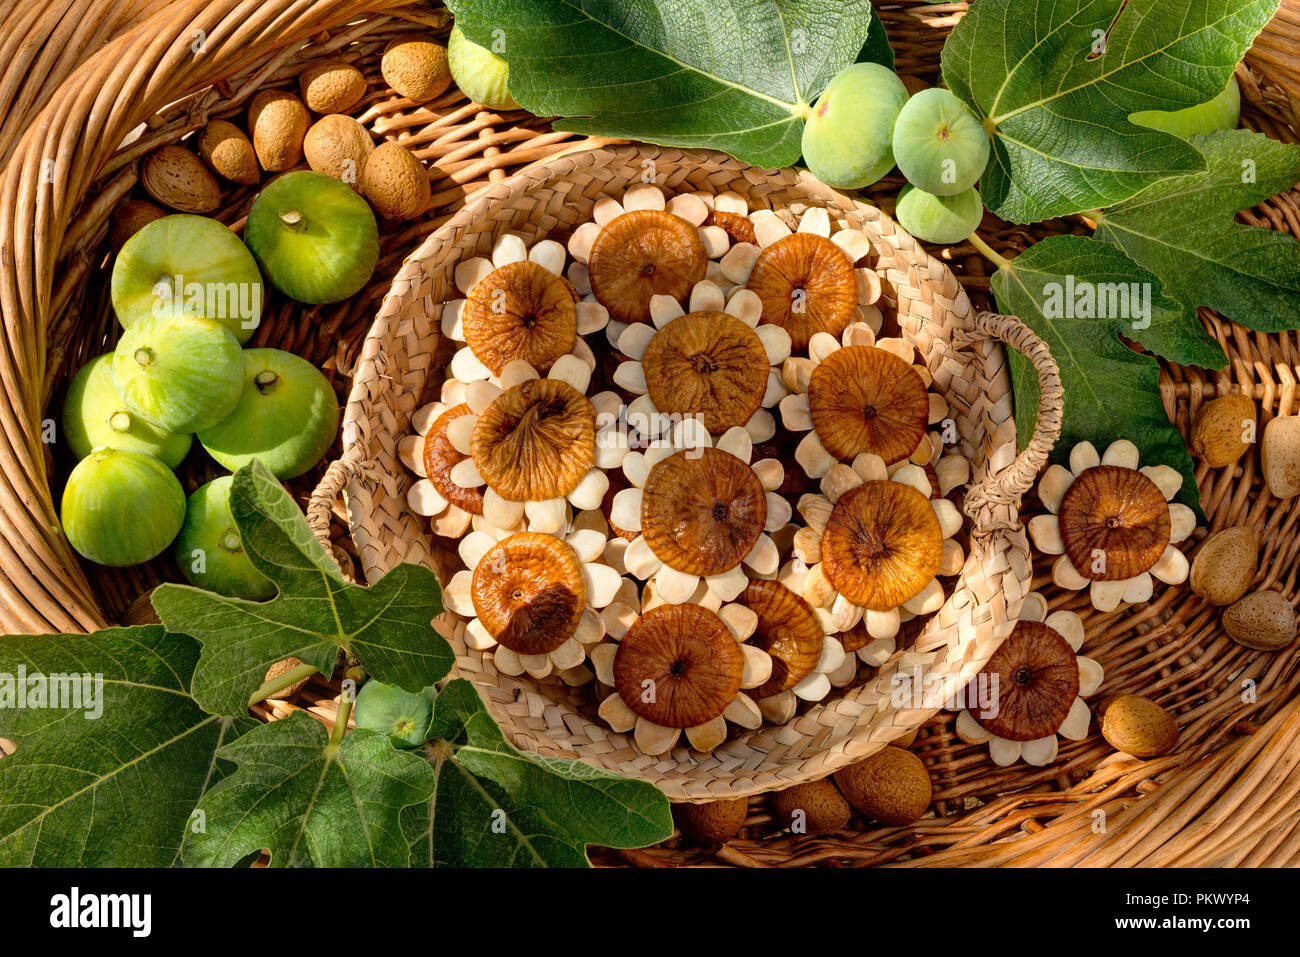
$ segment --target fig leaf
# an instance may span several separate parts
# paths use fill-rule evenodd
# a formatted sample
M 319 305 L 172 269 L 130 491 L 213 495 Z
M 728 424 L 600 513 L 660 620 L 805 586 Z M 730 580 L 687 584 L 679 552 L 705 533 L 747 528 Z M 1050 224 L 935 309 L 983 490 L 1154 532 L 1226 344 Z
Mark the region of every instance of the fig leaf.
M 276 585 L 279 595 L 264 603 L 224 597 L 189 586 L 163 584 L 153 594 L 153 604 L 167 629 L 192 635 L 204 648 L 193 678 L 192 693 L 204 710 L 221 715 L 243 715 L 271 665 L 292 656 L 330 675 L 340 650 L 355 656 L 372 676 L 414 693 L 446 676 L 453 663 L 452 651 L 431 627 L 432 619 L 443 611 L 440 587 L 431 569 L 402 563 L 367 588 L 348 583 L 313 534 L 298 506 L 266 467 L 256 461 L 234 474 L 230 504 L 246 553 L 256 568 Z
M 667 839 L 674 832 L 668 800 L 650 784 L 615 775 L 580 762 L 522 752 L 509 744 L 470 681 L 454 678 L 436 696 L 428 755 L 438 780 L 429 801 L 402 811 L 402 826 L 411 845 L 411 866 L 499 867 L 590 866 L 584 846 L 594 844 L 617 848 L 640 847 Z
M 1132 124 L 1128 115 L 1145 110 L 1177 111 L 1212 99 L 1223 90 L 1237 64 L 1279 7 L 1279 0 L 1049 0 L 1029 5 L 1021 0 L 983 0 L 972 7 L 947 40 L 941 59 L 947 86 L 981 118 L 993 139 L 993 154 L 979 187 L 987 207 L 1005 220 L 1026 223 L 1109 206 L 1127 199 L 1166 176 L 1205 170 L 1205 161 L 1194 146 L 1172 135 Z
M 1134 197 L 1105 211 L 1098 219 L 1096 238 L 1113 244 L 1160 277 L 1167 293 L 1191 305 L 1213 308 L 1241 325 L 1267 333 L 1300 327 L 1300 243 L 1288 233 L 1236 222 L 1236 214 L 1291 188 L 1300 180 L 1300 148 L 1245 129 L 1193 136 L 1191 142 L 1207 160 L 1208 170 L 1163 180 Z
M 250 717 L 227 718 L 204 713 L 186 689 L 200 653 L 198 644 L 189 637 L 152 625 L 104 630 L 91 635 L 8 636 L 0 646 L 0 735 L 16 744 L 16 751 L 0 759 L 0 866 L 81 867 L 169 867 L 177 863 L 182 835 L 191 827 L 193 810 L 208 788 L 223 778 L 228 766 L 217 757 L 221 748 L 257 724 Z
M 510 0 L 449 0 L 459 26 L 471 40 L 494 51 L 509 63 L 509 91 L 522 106 L 541 116 L 563 116 L 557 127 L 582 134 L 644 140 L 656 144 L 720 149 L 756 166 L 771 168 L 791 165 L 799 158 L 804 115 L 835 73 L 859 58 L 883 61 L 892 56 L 886 43 L 869 43 L 871 30 L 883 32 L 868 0 L 787 0 L 763 5 L 741 0 L 535 0 L 525 4 Z

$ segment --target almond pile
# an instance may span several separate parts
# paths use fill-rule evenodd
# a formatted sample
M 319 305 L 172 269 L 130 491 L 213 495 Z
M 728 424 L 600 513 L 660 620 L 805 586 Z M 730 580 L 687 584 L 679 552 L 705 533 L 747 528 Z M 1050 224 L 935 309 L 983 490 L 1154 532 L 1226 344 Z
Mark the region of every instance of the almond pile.
M 463 566 L 444 590 L 460 638 L 501 672 L 592 687 L 595 710 L 614 731 L 629 733 L 644 754 L 663 754 L 680 745 L 704 753 L 724 743 L 731 729 L 782 723 L 892 656 L 903 622 L 938 611 L 946 598 L 942 580 L 957 575 L 964 563 L 961 513 L 949 496 L 970 481 L 970 463 L 947 449 L 957 440 L 943 398 L 930 391 L 931 375 L 907 340 L 882 336 L 879 281 L 866 234 L 834 224 L 825 208 L 806 209 L 794 230 L 772 210 L 752 210 L 738 193 L 665 195 L 653 184 L 637 184 L 620 197 L 605 196 L 565 243 L 501 235 L 488 255 L 458 262 L 454 279 L 461 296 L 440 306 L 441 332 L 456 344 L 437 401 L 418 410 L 398 455 L 417 476 L 408 503 L 443 537 L 455 540 Z

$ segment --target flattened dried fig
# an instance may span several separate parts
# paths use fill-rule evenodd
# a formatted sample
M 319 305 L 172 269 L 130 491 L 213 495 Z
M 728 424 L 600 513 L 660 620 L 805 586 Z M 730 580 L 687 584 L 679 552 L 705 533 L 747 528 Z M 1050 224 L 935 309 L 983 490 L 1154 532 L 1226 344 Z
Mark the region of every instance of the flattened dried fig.
M 773 243 L 760 253 L 749 276 L 748 287 L 758 295 L 763 304 L 762 321 L 782 326 L 790 334 L 793 350 L 803 350 L 814 333 L 824 331 L 838 339 L 845 329 L 856 317 L 858 290 L 853 264 L 842 250 L 828 239 L 811 233 L 795 233 Z
M 766 651 L 772 657 L 772 674 L 767 682 L 750 692 L 755 697 L 766 697 L 791 689 L 813 671 L 822 653 L 824 632 L 811 606 L 800 596 L 776 581 L 755 580 L 750 582 L 738 600 L 758 615 L 758 624 L 751 642 Z
M 808 397 L 814 428 L 824 447 L 843 462 L 865 452 L 879 455 L 888 465 L 907 458 L 925 436 L 929 415 L 929 399 L 924 382 L 911 365 L 892 353 L 870 346 L 850 346 L 834 351 L 813 370 L 809 382 Z
M 823 572 L 839 594 L 861 607 L 882 612 L 893 609 L 915 596 L 934 578 L 942 557 L 942 533 L 937 516 L 928 499 L 912 487 L 889 481 L 870 481 L 849 490 L 837 500 L 820 543 Z
M 668 323 L 653 336 L 641 360 L 650 399 L 661 412 L 700 416 L 709 432 L 718 435 L 735 426 L 744 426 L 761 405 L 767 386 L 769 366 L 762 342 L 751 327 L 726 313 L 706 311 L 686 314 Z
M 572 547 L 554 536 L 522 531 L 496 543 L 483 556 L 474 569 L 471 585 L 471 596 L 476 614 L 487 631 L 503 646 L 519 654 L 543 654 L 553 651 L 575 634 L 587 603 L 587 592 L 582 566 Z
M 723 229 L 728 235 L 733 243 L 742 243 L 757 244 L 753 224 L 749 217 L 737 212 L 715 210 L 710 211 L 705 220 L 705 225 L 715 225 Z
M 450 478 L 453 468 L 468 457 L 455 449 L 446 436 L 448 426 L 457 419 L 472 414 L 468 404 L 460 404 L 445 411 L 435 420 L 426 434 L 423 454 L 425 471 L 428 478 L 440 494 L 455 506 L 474 515 L 481 515 L 483 508 L 483 496 L 481 488 L 465 488 L 458 485 Z
M 694 285 L 706 277 L 708 257 L 697 228 L 679 217 L 661 210 L 643 209 L 619 215 L 602 229 L 592 244 L 588 265 L 591 286 L 598 302 L 605 306 L 614 320 L 626 323 L 650 321 L 649 302 L 653 295 L 668 295 L 682 303 L 686 302 Z
M 1092 581 L 1120 581 L 1130 579 L 1152 568 L 1161 557 L 1170 541 L 1171 523 L 1169 507 L 1160 489 L 1148 476 L 1134 469 L 1101 464 L 1081 471 L 1066 491 L 1058 512 L 1061 537 L 1070 562 L 1081 575 Z
M 744 658 L 742 650 L 718 615 L 697 604 L 661 605 L 643 614 L 627 631 L 614 658 L 615 687 L 623 701 L 640 716 L 665 728 L 689 728 L 719 717 L 740 691 Z
M 465 303 L 462 321 L 466 341 L 476 357 L 497 376 L 511 360 L 525 360 L 544 374 L 559 357 L 572 352 L 577 336 L 577 316 L 572 286 L 564 279 L 530 260 L 508 264 L 495 269 L 473 287 Z
M 535 501 L 563 497 L 573 490 L 595 462 L 596 411 L 590 400 L 561 380 L 532 379 L 501 393 L 480 416 L 472 433 L 471 450 L 474 461 L 489 487 L 510 501 Z
M 1073 650 L 1059 632 L 1040 622 L 1020 620 L 967 689 L 967 706 L 977 723 L 999 737 L 1014 741 L 1029 741 L 1055 734 L 1079 695 L 1079 665 Z M 985 683 L 985 694 L 995 694 L 995 706 L 986 708 L 976 701 L 978 682 Z
M 708 576 L 722 573 L 739 565 L 757 542 L 766 521 L 766 494 L 754 470 L 732 454 L 711 448 L 681 450 L 653 467 L 642 490 L 641 531 L 654 554 L 669 567 L 694 575 Z

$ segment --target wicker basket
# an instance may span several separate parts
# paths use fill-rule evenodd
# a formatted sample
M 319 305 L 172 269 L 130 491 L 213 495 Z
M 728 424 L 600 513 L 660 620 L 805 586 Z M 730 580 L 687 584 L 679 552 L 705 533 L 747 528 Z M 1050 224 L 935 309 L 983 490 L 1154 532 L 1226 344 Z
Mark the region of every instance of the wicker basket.
M 406 255 L 459 210 L 464 198 L 533 162 L 590 145 L 524 113 L 493 114 L 450 93 L 421 108 L 381 92 L 378 51 L 397 32 L 432 29 L 446 33 L 446 17 L 436 4 L 378 0 L 148 0 L 60 0 L 49 5 L 7 4 L 0 12 L 0 149 L 0 307 L 4 322 L 0 380 L 0 632 L 81 632 L 121 618 L 133 598 L 176 571 L 164 564 L 113 572 L 79 564 L 59 533 L 54 505 L 69 463 L 41 442 L 41 421 L 58 409 L 67 380 L 83 360 L 108 348 L 116 331 L 106 297 L 107 215 L 121 197 L 137 194 L 137 159 L 159 144 L 178 140 L 210 118 L 238 114 L 258 88 L 291 86 L 306 62 L 336 54 L 355 62 L 373 82 L 358 118 L 379 138 L 402 138 L 433 170 L 434 201 L 427 215 L 387 235 L 373 285 L 351 303 L 311 311 L 273 302 L 255 343 L 282 346 L 318 363 L 345 397 L 379 304 Z M 1300 648 L 1263 656 L 1237 646 L 1222 634 L 1217 615 L 1186 589 L 1162 589 L 1146 607 L 1098 615 L 1085 598 L 1052 587 L 1047 561 L 1035 562 L 1034 583 L 1056 607 L 1080 610 L 1087 625 L 1086 651 L 1107 670 L 1102 692 L 1142 691 L 1172 710 L 1181 730 L 1176 753 L 1144 762 L 1118 756 L 1097 736 L 1066 744 L 1052 767 L 999 769 L 955 736 L 950 714 L 931 718 L 912 747 L 934 778 L 936 816 L 903 828 L 883 828 L 855 818 L 848 830 L 819 837 L 776 834 L 766 800 L 754 800 L 743 836 L 717 852 L 681 842 L 599 858 L 657 866 L 720 861 L 741 866 L 838 864 L 977 865 L 1292 865 L 1300 863 L 1300 770 Z M 1264 417 L 1300 412 L 1300 335 L 1252 333 L 1203 310 L 1201 319 L 1231 357 L 1220 373 L 1166 365 L 1160 382 L 1167 412 L 1184 434 L 1202 403 L 1224 392 L 1242 392 L 1258 402 Z M 1230 469 L 1197 469 L 1210 530 L 1242 523 L 1256 528 L 1263 544 L 1257 587 L 1275 587 L 1295 599 L 1300 568 L 1300 501 L 1278 502 L 1265 492 L 1253 452 Z M 1300 0 L 1283 0 L 1282 11 L 1255 44 L 1242 69 L 1243 125 L 1288 142 L 1300 142 Z M 967 5 L 880 0 L 877 6 L 908 82 L 937 83 L 940 49 Z M 980 232 L 1002 255 L 1013 255 L 1048 235 L 1089 230 L 1079 218 L 1015 227 L 987 217 Z M 971 246 L 933 251 L 949 266 L 977 310 L 990 308 L 988 264 Z M 1292 192 L 1241 216 L 1243 221 L 1300 235 L 1300 205 Z M 337 688 L 316 680 L 291 704 L 267 706 L 265 718 L 298 706 L 328 715 Z M 347 514 L 335 507 L 335 554 L 364 567 L 349 538 Z M 239 229 L 253 191 L 228 192 L 219 216 Z M 901 180 L 894 176 L 870 189 L 868 197 L 888 213 Z M 322 475 L 318 473 L 293 483 L 302 502 Z M 1108 814 L 1105 834 L 1092 830 L 1098 809 Z M 202 57 L 191 47 L 200 29 L 206 41 Z M 1254 697 L 1241 694 L 1244 679 L 1254 681 Z
M 601 194 L 619 196 L 652 168 L 666 193 L 736 190 L 755 208 L 772 208 L 793 227 L 808 206 L 825 206 L 835 222 L 864 231 L 872 242 L 875 268 L 902 335 L 917 348 L 958 426 L 960 452 L 972 461 L 976 483 L 966 497 L 973 525 L 970 556 L 947 601 L 905 651 L 901 648 L 862 685 L 814 705 L 787 724 L 738 734 L 706 756 L 682 746 L 665 756 L 650 757 L 595 717 L 589 689 L 502 675 L 484 656 L 454 639 L 458 674 L 474 679 L 514 744 L 546 755 L 572 758 L 652 782 L 674 800 L 701 801 L 754 794 L 825 776 L 916 728 L 935 711 L 894 707 L 897 670 L 923 669 L 943 700 L 954 696 L 986 662 L 1018 613 L 1032 577 L 1028 548 L 1015 511 L 1058 437 L 1062 410 L 1058 370 L 1040 339 L 1014 318 L 976 314 L 952 274 L 880 211 L 827 188 L 806 172 L 763 172 L 719 153 L 627 146 L 562 156 L 530 168 L 480 194 L 414 252 L 397 275 L 362 352 L 343 423 L 344 451 L 314 495 L 308 515 L 328 542 L 328 513 L 341 487 L 365 578 L 375 580 L 401 561 L 429 563 L 446 581 L 460 565 L 453 544 L 432 534 L 429 521 L 411 512 L 405 499 L 412 477 L 395 456 L 399 438 L 411 431 L 409 415 L 437 395 L 442 379 L 438 355 L 440 303 L 455 296 L 453 268 L 465 259 L 490 253 L 497 238 L 510 231 L 530 244 L 548 236 L 563 239 L 590 216 Z M 1044 399 L 1035 439 L 1018 458 L 1004 350 L 990 338 L 1011 342 L 1037 365 Z

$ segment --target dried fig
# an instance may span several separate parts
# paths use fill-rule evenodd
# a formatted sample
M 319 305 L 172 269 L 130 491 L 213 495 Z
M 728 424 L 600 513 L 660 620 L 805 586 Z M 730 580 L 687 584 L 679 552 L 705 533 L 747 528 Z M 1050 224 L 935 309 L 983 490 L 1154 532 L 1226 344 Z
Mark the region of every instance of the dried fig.
M 718 435 L 735 426 L 744 426 L 761 405 L 767 386 L 769 367 L 762 341 L 750 326 L 727 313 L 707 311 L 689 313 L 668 323 L 654 335 L 641 358 L 649 396 L 659 412 L 700 416 L 709 432 Z
M 1062 497 L 1058 514 L 1061 539 L 1070 562 L 1082 576 L 1092 581 L 1120 581 L 1129 579 L 1149 570 L 1161 557 L 1170 542 L 1171 525 L 1170 510 L 1163 493 L 1148 476 L 1132 468 L 1100 464 L 1080 472 Z
M 795 233 L 776 241 L 760 253 L 749 276 L 748 288 L 758 295 L 762 303 L 762 321 L 782 326 L 789 333 L 793 350 L 803 350 L 814 333 L 824 331 L 838 339 L 857 315 L 858 286 L 852 263 L 845 252 L 829 239 L 810 233 Z
M 824 447 L 839 460 L 848 461 L 865 452 L 879 455 L 888 465 L 907 458 L 924 437 L 929 419 L 929 398 L 924 382 L 910 364 L 892 353 L 872 346 L 849 346 L 834 351 L 815 367 L 809 380 L 808 399 L 814 428 Z
M 582 565 L 574 549 L 563 541 L 550 535 L 522 531 L 496 543 L 482 557 L 474 569 L 471 587 L 473 606 L 480 622 L 499 644 L 521 655 L 539 655 L 553 651 L 575 634 L 587 603 L 587 592 Z
M 978 724 L 999 737 L 1013 741 L 1029 741 L 1055 734 L 1079 696 L 1079 664 L 1072 646 L 1056 630 L 1040 622 L 1020 620 L 967 689 L 967 706 Z M 983 709 L 975 699 L 975 685 L 982 681 L 995 696 L 995 707 Z
M 670 567 L 689 574 L 704 576 L 720 574 L 739 565 L 761 536 L 767 515 L 766 493 L 753 469 L 730 453 L 711 448 L 681 450 L 653 467 L 644 485 L 641 507 L 641 532 L 656 557 Z
M 853 603 L 870 610 L 885 611 L 893 609 L 920 593 L 934 577 L 941 562 L 943 534 L 936 514 L 928 499 L 914 488 L 892 481 L 868 481 L 847 491 L 835 503 L 820 544 L 823 572 L 836 591 Z
M 770 679 L 750 693 L 755 697 L 766 697 L 791 689 L 811 673 L 818 663 L 823 648 L 824 632 L 811 606 L 801 597 L 780 583 L 768 580 L 756 580 L 750 582 L 738 600 L 757 614 L 758 622 L 751 642 L 769 653 L 772 660 L 772 671 Z
M 719 616 L 697 604 L 661 605 L 643 614 L 627 631 L 614 658 L 615 687 L 620 697 L 637 715 L 665 728 L 691 728 L 721 716 L 740 690 L 744 659 L 741 648 Z
M 465 511 L 475 515 L 481 515 L 483 508 L 482 488 L 465 488 L 458 485 L 450 478 L 453 468 L 468 457 L 456 450 L 446 436 L 448 426 L 457 419 L 472 414 L 468 405 L 460 404 L 442 413 L 430 427 L 425 437 L 423 459 L 426 476 L 440 494 L 452 504 Z
M 723 229 L 728 235 L 733 243 L 747 243 L 756 245 L 757 241 L 752 222 L 749 217 L 738 212 L 717 210 L 710 211 L 705 220 L 705 225 L 715 225 Z
M 595 455 L 596 411 L 590 401 L 570 385 L 557 379 L 531 379 L 500 394 L 475 423 L 471 441 L 471 454 L 488 487 L 509 501 L 535 501 L 566 497 L 593 466 Z
M 533 261 L 513 262 L 495 269 L 473 287 L 467 298 L 462 319 L 465 339 L 476 357 L 497 376 L 511 360 L 525 360 L 544 374 L 559 357 L 573 351 L 577 334 L 577 313 L 572 288 L 566 280 Z
M 592 289 L 598 302 L 605 306 L 614 320 L 626 323 L 650 321 L 649 299 L 655 295 L 667 295 L 683 303 L 687 301 L 693 287 L 706 276 L 708 257 L 697 228 L 681 218 L 662 210 L 641 209 L 619 215 L 605 226 L 593 241 L 587 266 Z

